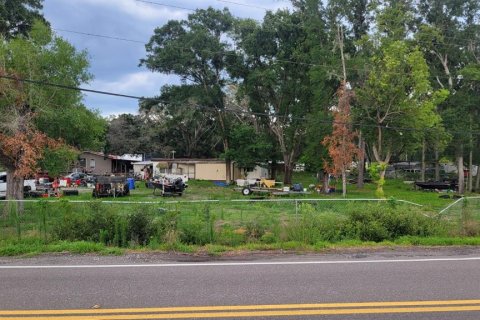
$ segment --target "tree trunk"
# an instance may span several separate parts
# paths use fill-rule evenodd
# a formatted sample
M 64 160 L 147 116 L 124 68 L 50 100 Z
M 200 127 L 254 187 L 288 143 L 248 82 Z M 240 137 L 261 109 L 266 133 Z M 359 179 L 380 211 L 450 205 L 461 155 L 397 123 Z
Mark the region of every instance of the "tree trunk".
M 231 183 L 231 161 L 230 159 L 226 159 L 225 161 L 226 165 L 226 183 L 229 184 Z
M 426 163 L 425 159 L 426 147 L 426 145 L 425 138 L 422 143 L 422 152 L 421 175 L 421 181 L 424 182 L 425 182 Z
M 21 200 L 16 202 L 10 202 L 7 207 L 10 207 L 11 205 L 16 206 L 18 215 L 19 214 L 23 213 L 24 204 L 22 200 L 24 200 L 24 177 L 16 177 L 13 170 L 7 169 L 6 200 Z
M 471 147 L 469 154 L 469 164 L 468 181 L 468 192 L 472 192 L 473 188 L 473 151 Z
M 276 161 L 272 161 L 271 168 L 271 179 L 276 180 L 277 172 L 277 166 Z
M 465 190 L 464 172 L 463 159 L 463 143 L 460 147 L 459 153 L 457 156 L 457 161 L 458 181 L 458 192 L 459 194 L 463 194 Z
M 475 187 L 475 191 L 478 192 L 480 191 L 480 165 L 477 166 L 477 171 Z
M 292 179 L 293 167 L 291 163 L 289 163 L 285 162 L 284 167 L 284 179 L 283 181 L 284 185 L 291 185 L 292 183 Z
M 359 189 L 363 189 L 364 185 L 365 162 L 365 141 L 361 135 L 361 132 L 360 134 L 359 140 L 359 145 L 360 153 L 358 159 L 358 171 L 357 188 Z
M 290 153 L 286 152 L 283 154 L 284 166 L 284 182 L 283 180 L 284 185 L 291 185 L 292 183 L 293 163 L 293 159 Z
M 328 194 L 329 192 L 329 176 L 328 172 L 324 171 L 323 172 L 323 193 Z
M 23 178 L 15 177 L 13 171 L 7 169 L 7 184 L 6 199 L 11 200 L 22 200 L 24 199 L 24 195 L 23 190 L 24 180 Z
M 470 130 L 469 149 L 469 160 L 468 181 L 467 188 L 468 192 L 472 192 L 473 188 L 473 174 L 472 176 L 473 168 L 473 152 L 474 144 L 473 139 L 472 128 L 473 118 L 471 113 L 470 115 Z
M 379 181 L 377 184 L 376 196 L 379 198 L 385 198 L 383 187 L 383 186 L 385 182 L 386 166 L 389 164 L 387 163 L 386 162 L 385 168 L 379 172 L 379 177 L 380 175 Z
M 440 181 L 440 171 L 439 156 L 439 152 L 437 148 L 435 148 L 435 181 Z

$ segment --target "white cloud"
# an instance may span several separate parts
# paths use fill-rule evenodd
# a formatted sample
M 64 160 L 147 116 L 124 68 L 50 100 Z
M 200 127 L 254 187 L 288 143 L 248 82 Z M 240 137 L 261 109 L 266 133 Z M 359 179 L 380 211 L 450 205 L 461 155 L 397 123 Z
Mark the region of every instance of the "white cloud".
M 135 96 L 148 97 L 159 95 L 161 87 L 166 84 L 178 84 L 179 80 L 176 76 L 154 73 L 147 71 L 138 71 L 121 76 L 119 79 L 111 81 L 107 80 L 95 80 L 85 88 L 101 91 Z M 126 113 L 130 113 L 134 114 L 138 112 L 138 100 L 121 97 L 117 97 L 92 93 L 85 93 L 85 104 L 91 108 L 98 109 L 104 117 Z
M 186 17 L 187 13 L 185 10 L 167 6 L 163 7 L 158 5 L 132 0 L 80 0 L 83 4 L 87 3 L 93 6 L 102 6 L 119 10 L 137 19 L 145 20 L 172 19 L 182 19 Z
M 147 71 L 139 71 L 124 75 L 117 80 L 112 81 L 102 80 L 96 80 L 91 83 L 90 88 L 97 90 L 139 96 L 151 96 L 159 94 L 159 91 L 162 86 L 166 84 L 171 84 L 178 83 L 177 77 L 158 73 L 154 73 Z

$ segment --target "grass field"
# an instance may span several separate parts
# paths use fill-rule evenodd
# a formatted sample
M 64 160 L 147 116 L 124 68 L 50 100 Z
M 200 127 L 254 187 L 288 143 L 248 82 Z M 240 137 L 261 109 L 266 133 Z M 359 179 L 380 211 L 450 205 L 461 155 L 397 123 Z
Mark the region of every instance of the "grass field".
M 181 201 L 204 200 L 220 200 L 247 199 L 240 192 L 235 190 L 234 186 L 226 187 L 221 187 L 216 185 L 210 181 L 201 181 L 189 180 L 189 186 L 182 197 L 171 197 L 163 198 L 157 194 L 153 195 L 152 189 L 147 189 L 143 182 L 136 182 L 136 189 L 131 191 L 130 196 L 117 198 L 104 198 L 104 200 L 113 201 Z M 434 192 L 415 190 L 412 184 L 406 184 L 400 180 L 388 180 L 384 187 L 386 199 L 391 197 L 398 199 L 409 201 L 425 206 L 427 210 L 435 211 L 439 211 L 454 201 L 454 199 L 439 198 L 441 194 Z M 375 185 L 371 183 L 366 183 L 363 189 L 359 189 L 354 185 L 348 185 L 347 192 L 347 199 L 356 199 L 360 198 L 375 199 Z M 305 187 L 317 183 L 313 174 L 302 172 L 294 174 L 294 183 L 300 183 Z M 333 199 L 338 198 L 342 198 L 341 191 L 341 185 L 338 184 L 336 193 L 326 195 L 317 193 L 311 190 L 311 195 L 295 196 L 300 199 L 305 198 Z M 65 198 L 71 200 L 92 200 L 91 191 L 85 190 L 78 196 L 70 196 Z M 449 195 L 453 197 L 453 193 L 441 193 Z M 266 197 L 274 199 L 280 197 Z M 289 196 L 289 198 L 293 198 L 294 196 Z
M 453 203 L 455 199 L 440 198 L 440 193 L 415 190 L 412 185 L 398 180 L 388 180 L 384 188 L 387 201 L 371 202 L 358 199 L 375 199 L 375 186 L 367 183 L 361 191 L 354 185 L 348 186 L 347 201 L 343 201 L 340 191 L 326 196 L 312 191 L 309 195 L 276 197 L 266 195 L 261 202 L 253 201 L 259 196 L 245 197 L 233 187 L 221 187 L 209 181 L 190 181 L 189 186 L 182 197 L 163 197 L 155 195 L 140 182 L 136 182 L 136 187 L 128 197 L 93 199 L 90 189 L 80 189 L 80 195 L 24 203 L 24 214 L 18 215 L 13 208 L 10 213 L 5 210 L 6 202 L 0 204 L 0 255 L 14 255 L 66 251 L 79 253 L 94 252 L 108 254 L 118 254 L 127 250 L 172 250 L 186 252 L 204 251 L 215 254 L 233 250 L 311 250 L 315 251 L 347 246 L 436 245 L 477 245 L 480 241 L 480 200 L 475 199 L 457 204 L 440 215 L 442 209 Z M 307 186 L 316 182 L 312 174 L 298 172 L 294 177 L 294 182 Z M 394 201 L 395 199 L 409 201 L 422 206 Z

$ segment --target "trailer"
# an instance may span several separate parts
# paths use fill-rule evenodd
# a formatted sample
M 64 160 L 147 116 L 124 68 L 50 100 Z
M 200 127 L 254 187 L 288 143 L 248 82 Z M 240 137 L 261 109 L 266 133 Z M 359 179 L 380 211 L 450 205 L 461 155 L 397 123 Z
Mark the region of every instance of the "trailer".
M 126 196 L 130 194 L 129 184 L 125 177 L 114 177 L 100 176 L 96 178 L 95 187 L 91 195 L 96 198 L 101 197 L 117 197 Z
M 293 184 L 292 187 L 286 187 L 278 188 L 274 187 L 278 184 L 275 180 L 262 179 L 257 181 L 253 184 L 245 186 L 239 189 L 244 196 L 249 196 L 253 194 L 265 194 L 277 196 L 289 195 L 293 195 L 310 194 L 310 192 L 308 192 L 303 188 L 301 184 Z

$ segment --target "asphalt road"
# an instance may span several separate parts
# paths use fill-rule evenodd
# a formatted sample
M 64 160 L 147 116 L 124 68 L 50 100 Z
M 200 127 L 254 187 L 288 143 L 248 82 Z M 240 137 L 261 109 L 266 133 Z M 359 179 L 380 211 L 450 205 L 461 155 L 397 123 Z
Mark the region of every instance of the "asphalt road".
M 0 259 L 0 320 L 26 319 L 40 315 L 36 320 L 43 319 L 69 320 L 92 319 L 222 318 L 226 319 L 238 317 L 261 319 L 292 318 L 297 319 L 480 319 L 480 249 L 472 248 L 449 250 L 392 250 L 381 252 L 297 256 L 293 255 L 243 256 L 210 261 L 205 258 L 190 258 L 182 256 L 166 256 L 132 255 L 124 257 L 68 256 L 48 256 L 30 259 Z

